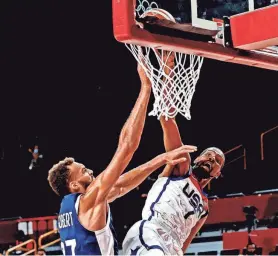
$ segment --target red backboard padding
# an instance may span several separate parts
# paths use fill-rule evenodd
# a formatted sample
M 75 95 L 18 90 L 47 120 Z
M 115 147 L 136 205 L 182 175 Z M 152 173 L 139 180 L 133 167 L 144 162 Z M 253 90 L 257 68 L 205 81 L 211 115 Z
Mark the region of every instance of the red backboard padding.
M 234 47 L 247 50 L 267 48 L 269 46 L 278 45 L 278 3 L 277 5 L 269 6 L 264 8 L 258 9 L 252 12 L 248 12 L 236 15 L 230 18 L 231 30 Z
M 135 1 L 131 0 L 112 0 L 113 16 L 113 29 L 115 38 L 120 42 L 145 46 L 189 54 L 197 55 L 222 61 L 241 64 L 274 70 L 278 70 L 278 58 L 251 52 L 247 54 L 242 54 L 236 49 L 228 48 L 218 44 L 191 40 L 168 36 L 165 35 L 153 34 L 143 29 L 140 29 L 135 23 Z

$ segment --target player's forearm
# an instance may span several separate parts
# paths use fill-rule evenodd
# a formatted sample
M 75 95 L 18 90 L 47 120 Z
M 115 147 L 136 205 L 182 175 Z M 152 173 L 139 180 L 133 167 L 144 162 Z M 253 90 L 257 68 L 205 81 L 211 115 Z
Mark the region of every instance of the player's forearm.
M 108 197 L 108 201 L 109 203 L 120 197 L 125 195 L 126 194 L 130 191 L 137 187 L 153 172 L 164 164 L 165 164 L 165 160 L 162 159 L 160 155 L 150 161 L 124 174 L 120 176 L 120 177 L 117 182 L 109 193 Z
M 180 133 L 178 127 L 174 118 L 167 120 L 163 117 L 160 120 L 161 125 L 163 130 L 163 135 L 165 150 L 168 151 L 175 149 L 183 145 L 180 135 Z
M 165 164 L 173 165 L 174 166 L 181 163 L 186 161 L 185 154 L 196 151 L 197 149 L 195 146 L 185 145 L 170 152 L 164 153 L 156 157 L 150 161 L 128 172 L 120 177 L 108 196 L 109 203 L 118 197 L 119 197 L 125 194 L 139 185 L 153 172 L 160 167 Z
M 163 116 L 160 120 L 161 125 L 163 130 L 163 136 L 165 149 L 167 152 L 175 149 L 178 148 L 183 145 L 178 126 L 174 118 L 173 118 L 166 120 Z M 189 170 L 190 160 L 190 155 L 186 153 L 186 157 L 189 161 L 188 162 L 179 164 L 177 168 L 175 170 L 170 166 L 164 170 L 160 177 L 164 177 L 169 176 L 172 174 L 172 170 L 174 170 L 174 174 L 178 176 L 183 176 Z
M 151 91 L 151 88 L 146 86 L 142 86 L 139 96 L 134 107 L 132 111 L 121 132 L 119 142 L 119 146 L 123 145 L 127 145 L 129 146 L 135 151 L 139 145 L 145 122 L 146 114 Z
M 190 239 L 187 239 L 183 245 L 182 250 L 185 254 L 187 250 L 193 239 L 194 238 Z
M 126 173 L 120 177 L 116 185 L 117 187 L 121 188 L 120 196 L 121 196 L 127 193 L 141 184 L 148 176 L 166 163 L 165 157 L 165 154 L 161 154 L 150 161 Z
M 113 167 L 118 166 L 118 168 L 111 168 L 115 170 L 109 172 L 108 177 L 110 184 L 114 184 L 125 169 L 139 145 L 145 122 L 147 107 L 149 100 L 151 91 L 150 87 L 146 87 L 142 86 L 140 93 L 133 109 L 122 130 L 120 136 L 118 148 L 114 158 L 112 162 L 107 169 L 112 166 Z M 115 165 L 112 164 L 115 163 Z
M 116 152 L 113 158 L 110 163 L 106 169 L 98 178 L 99 184 L 101 188 L 99 192 L 100 198 L 107 195 L 111 189 L 115 184 L 129 163 L 134 153 L 138 147 L 141 137 L 145 121 L 148 102 L 150 96 L 151 88 L 146 86 L 146 87 L 142 85 L 141 90 L 135 105 L 121 132 L 118 147 Z

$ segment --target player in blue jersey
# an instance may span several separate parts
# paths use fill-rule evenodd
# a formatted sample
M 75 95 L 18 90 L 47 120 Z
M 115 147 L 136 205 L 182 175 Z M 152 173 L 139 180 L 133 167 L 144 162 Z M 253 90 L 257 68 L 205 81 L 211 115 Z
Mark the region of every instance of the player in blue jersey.
M 116 255 L 118 252 L 114 229 L 112 223 L 112 219 L 108 203 L 125 194 L 136 187 L 156 169 L 165 164 L 175 165 L 178 163 L 185 161 L 184 155 L 189 152 L 194 152 L 197 148 L 193 146 L 184 146 L 176 150 L 160 155 L 149 162 L 138 167 L 121 176 L 139 145 L 140 140 L 144 125 L 147 108 L 151 90 L 151 85 L 142 68 L 140 66 L 138 70 L 141 81 L 141 91 L 134 107 L 121 132 L 117 149 L 115 154 L 107 168 L 95 178 L 92 171 L 80 163 L 75 162 L 73 158 L 67 158 L 52 167 L 49 173 L 48 180 L 54 192 L 63 198 L 58 219 L 58 224 L 61 240 L 61 245 L 64 255 Z

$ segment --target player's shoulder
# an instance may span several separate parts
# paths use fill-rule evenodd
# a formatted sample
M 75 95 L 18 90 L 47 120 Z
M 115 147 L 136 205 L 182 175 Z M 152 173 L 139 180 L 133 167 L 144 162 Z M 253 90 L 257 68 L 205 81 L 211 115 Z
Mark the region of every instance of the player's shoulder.
M 162 182 L 160 181 L 165 181 L 169 179 L 169 177 L 158 177 L 156 181 L 156 182 L 158 181 Z
M 81 193 L 80 195 L 80 193 L 70 193 L 72 194 L 65 195 L 62 200 L 61 205 L 72 205 L 76 204 L 77 200 L 81 199 L 80 198 Z
M 173 174 L 168 178 L 172 181 L 183 181 L 189 178 L 190 178 L 190 177 L 192 173 L 191 165 L 189 169 L 187 169 L 187 171 L 182 174 L 184 175 L 175 175 Z
M 72 193 L 65 195 L 63 198 L 63 200 L 73 200 L 77 198 L 78 198 L 79 195 L 81 195 L 81 193 Z

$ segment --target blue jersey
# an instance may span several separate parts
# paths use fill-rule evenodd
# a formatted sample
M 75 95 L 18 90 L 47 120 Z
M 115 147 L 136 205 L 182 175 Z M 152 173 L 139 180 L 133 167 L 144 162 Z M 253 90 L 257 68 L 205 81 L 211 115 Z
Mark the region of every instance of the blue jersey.
M 62 250 L 64 255 L 118 255 L 117 241 L 115 235 L 115 231 L 112 224 L 112 217 L 109 208 L 108 213 L 107 224 L 102 230 L 94 231 L 90 231 L 82 226 L 78 219 L 78 211 L 80 198 L 81 194 L 77 193 L 74 194 L 70 194 L 64 197 L 62 201 L 59 215 L 58 220 L 58 227 L 60 235 L 61 240 L 61 244 Z

